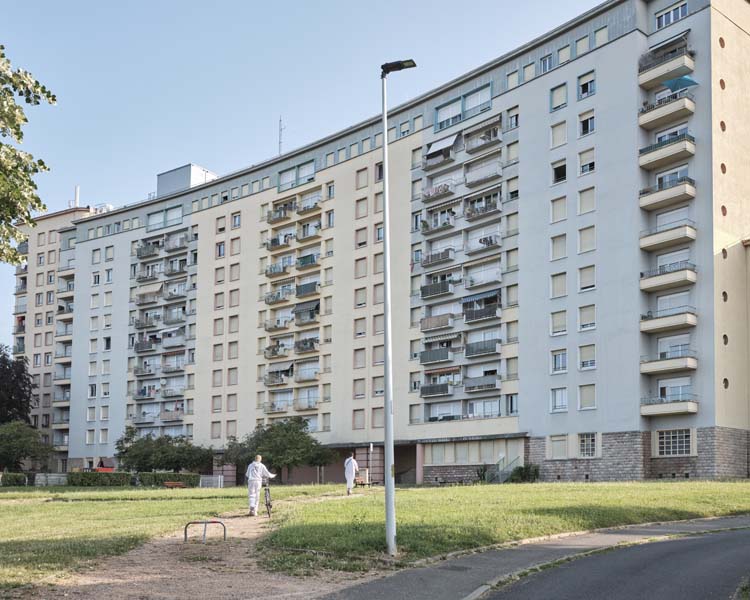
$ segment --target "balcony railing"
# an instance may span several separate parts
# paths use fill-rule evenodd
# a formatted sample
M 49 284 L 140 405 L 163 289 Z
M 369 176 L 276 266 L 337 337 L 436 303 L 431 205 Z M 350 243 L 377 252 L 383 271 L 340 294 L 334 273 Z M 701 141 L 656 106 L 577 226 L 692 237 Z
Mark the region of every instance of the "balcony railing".
M 422 257 L 421 263 L 424 268 L 435 264 L 438 264 L 449 261 L 454 259 L 454 248 L 450 247 L 427 254 Z
M 309 397 L 305 398 L 296 398 L 294 401 L 294 408 L 299 411 L 304 410 L 313 410 L 318 408 L 320 400 L 316 397 Z
M 313 227 L 303 228 L 299 228 L 296 235 L 296 239 L 299 241 L 302 241 L 320 236 L 321 225 L 318 223 Z
M 145 341 L 141 341 L 135 342 L 134 347 L 135 352 L 142 352 L 154 350 L 156 346 L 156 342 L 151 340 L 147 340 Z
M 268 386 L 285 385 L 288 380 L 288 374 L 284 372 L 273 371 L 263 375 L 263 380 L 264 384 Z
M 160 298 L 160 295 L 156 293 L 148 293 L 146 294 L 140 294 L 136 295 L 135 305 L 140 305 L 158 302 Z
M 189 242 L 189 236 L 185 235 L 174 238 L 170 238 L 165 241 L 164 248 L 167 252 L 171 252 L 176 251 L 187 249 Z
M 668 138 L 640 149 L 638 155 L 642 155 L 650 153 L 670 145 L 685 141 L 695 143 L 695 139 L 694 136 L 688 133 L 684 133 L 677 135 L 668 137 Z
M 15 344 L 13 347 L 13 354 L 21 354 L 25 353 L 25 344 Z
M 161 366 L 161 372 L 165 374 L 176 373 L 184 371 L 185 365 L 181 363 L 168 363 Z
M 28 241 L 21 241 L 17 246 L 17 250 L 19 254 L 23 255 L 28 254 Z
M 295 313 L 295 323 L 298 325 L 302 325 L 316 323 L 319 321 L 319 313 L 316 311 L 305 311 L 303 312 Z
M 275 276 L 285 274 L 287 274 L 289 269 L 289 264 L 275 263 L 267 266 L 265 270 L 265 276 Z
M 155 375 L 157 371 L 157 367 L 150 365 L 146 366 L 137 366 L 133 368 L 134 375 L 138 377 Z
M 496 375 L 484 375 L 486 376 L 468 377 L 463 379 L 464 390 L 467 392 L 472 392 L 496 389 L 500 388 L 500 378 Z
M 444 294 L 453 293 L 453 283 L 448 280 L 447 280 L 425 285 L 420 287 L 420 294 L 422 298 L 427 298 L 437 296 Z
M 644 196 L 649 194 L 658 192 L 678 186 L 678 185 L 687 184 L 695 187 L 695 180 L 686 176 L 682 176 L 680 177 L 670 178 L 663 181 L 659 184 L 641 189 L 638 196 Z
M 288 328 L 291 320 L 289 317 L 284 319 L 269 319 L 264 322 L 264 330 L 269 331 L 284 330 Z
M 159 419 L 164 422 L 171 421 L 180 421 L 184 418 L 185 412 L 182 410 L 164 410 L 159 413 Z
M 186 321 L 186 313 L 179 311 L 171 312 L 165 314 L 163 321 L 164 325 L 171 325 L 183 323 Z
M 641 273 L 641 279 L 644 279 L 676 272 L 684 270 L 696 271 L 696 264 L 686 260 L 663 265 L 654 269 L 647 271 Z
M 276 223 L 284 220 L 290 217 L 290 213 L 292 206 L 288 207 L 284 207 L 269 211 L 266 214 L 266 221 L 270 224 Z
M 57 288 L 58 294 L 64 294 L 71 293 L 75 291 L 75 285 L 74 281 L 70 281 L 61 280 L 61 284 Z
M 498 212 L 499 207 L 497 202 L 488 202 L 481 206 L 467 206 L 464 210 L 464 217 L 468 220 L 476 219 L 486 215 Z
M 420 320 L 420 330 L 424 332 L 453 326 L 454 316 L 452 313 L 438 315 L 425 317 Z
M 451 395 L 453 391 L 453 385 L 449 383 L 440 383 L 436 384 L 423 384 L 420 388 L 420 397 L 425 397 L 444 396 Z
M 136 254 L 138 258 L 145 258 L 157 255 L 159 253 L 160 249 L 159 245 L 155 244 L 144 244 L 146 245 L 139 246 L 136 250 Z
M 641 320 L 648 320 L 665 317 L 688 313 L 689 314 L 696 314 L 697 311 L 695 307 L 686 305 L 677 306 L 654 311 L 649 311 L 646 313 L 641 315 Z
M 289 246 L 294 238 L 294 234 L 284 234 L 286 235 L 271 238 L 266 241 L 266 249 L 271 250 L 279 248 L 284 248 Z
M 274 413 L 285 412 L 289 410 L 289 402 L 285 401 L 272 401 L 270 402 L 264 403 L 263 408 L 265 414 Z
M 497 317 L 498 313 L 499 305 L 494 304 L 474 309 L 465 309 L 464 314 L 464 320 L 467 322 L 477 321 Z
M 14 306 L 13 314 L 23 314 L 27 312 L 27 304 L 19 304 Z
M 164 299 L 169 300 L 186 297 L 188 291 L 186 287 L 175 287 L 175 288 L 164 290 L 163 295 Z
M 639 62 L 639 74 L 643 73 L 655 67 L 670 61 L 677 57 L 691 54 L 686 45 L 666 52 L 655 54 L 645 54 Z
M 136 318 L 133 323 L 133 324 L 136 329 L 141 329 L 155 326 L 159 324 L 159 320 L 155 317 L 145 317 L 140 319 Z
M 467 171 L 465 178 L 465 185 L 470 186 L 477 185 L 481 183 L 501 176 L 502 172 L 500 165 L 490 165 Z
M 24 293 L 28 290 L 28 286 L 25 284 L 20 284 L 22 285 L 17 285 L 14 290 L 16 294 L 20 294 Z M 58 289 L 58 291 L 62 291 L 60 290 Z
M 12 331 L 14 335 L 24 334 L 26 330 L 25 324 L 21 324 L 13 327 L 13 331 Z
M 679 392 L 669 393 L 663 396 L 650 396 L 641 398 L 641 405 L 653 405 L 674 403 L 683 402 L 698 402 L 697 394 L 686 392 L 677 391 Z
M 309 283 L 301 284 L 296 286 L 296 293 L 295 291 L 297 297 L 302 297 L 314 294 L 319 291 L 320 283 L 318 282 L 311 282 Z
M 157 279 L 159 274 L 157 270 L 150 270 L 146 271 L 141 271 L 137 273 L 135 278 L 137 282 L 141 282 L 152 281 Z
M 423 188 L 422 195 L 422 200 L 428 201 L 443 197 L 453 193 L 454 191 L 454 184 L 453 180 L 448 180 L 435 185 Z
M 184 387 L 176 387 L 174 388 L 161 388 L 160 394 L 162 398 L 166 398 L 179 397 L 184 395 L 185 389 Z
M 282 289 L 266 293 L 264 297 L 264 302 L 270 305 L 278 303 L 287 300 L 292 294 L 292 290 L 289 288 L 282 288 Z
M 465 356 L 469 357 L 497 353 L 499 341 L 498 339 L 491 339 L 475 342 L 470 342 L 465 345 Z
M 314 211 L 320 207 L 321 196 L 318 196 L 313 199 L 307 199 L 302 202 L 298 205 L 296 210 L 298 214 L 303 215 Z
M 52 423 L 56 425 L 60 425 L 69 424 L 70 420 L 70 416 L 54 416 L 52 420 Z
M 73 353 L 72 352 L 72 346 L 68 346 L 63 350 L 56 350 L 54 356 L 56 359 L 61 358 L 71 358 Z
M 72 325 L 71 327 L 70 325 L 66 327 L 65 328 L 56 330 L 55 335 L 55 337 L 59 337 L 72 335 L 73 331 Z
M 306 268 L 318 265 L 319 263 L 319 254 L 309 254 L 307 255 L 301 256 L 297 259 L 296 264 L 297 268 Z
M 482 237 L 468 241 L 466 251 L 470 253 L 498 247 L 500 243 L 500 235 L 487 235 Z
M 320 373 L 318 370 L 307 370 L 305 371 L 300 371 L 294 374 L 294 381 L 300 383 L 305 382 L 318 381 Z
M 455 226 L 455 220 L 454 216 L 445 216 L 437 220 L 421 221 L 421 231 L 425 235 L 442 231 L 449 229 Z
M 443 151 L 425 157 L 422 163 L 423 170 L 429 170 L 445 164 L 453 162 L 455 158 L 453 150 L 446 151 L 448 152 Z
M 684 98 L 694 100 L 694 95 L 686 90 L 682 90 L 666 96 L 652 103 L 646 104 L 639 110 L 639 114 L 644 114 L 672 103 Z
M 272 344 L 274 345 L 267 346 L 264 350 L 264 357 L 269 359 L 288 356 L 290 349 L 289 345 L 281 344 Z
M 697 352 L 689 347 L 689 345 L 685 344 L 675 346 L 663 351 L 658 352 L 655 356 L 650 356 L 646 355 L 641 357 L 641 362 L 650 362 L 680 358 L 693 358 L 697 357 Z
M 187 272 L 187 263 L 180 263 L 176 265 L 167 265 L 164 270 L 164 274 L 167 276 L 172 276 L 179 275 L 183 274 Z
M 426 364 L 451 360 L 452 350 L 453 349 L 445 347 L 443 348 L 431 349 L 420 352 L 420 364 Z
M 667 231 L 683 226 L 696 227 L 695 221 L 686 218 L 682 219 L 660 225 L 650 229 L 642 230 L 640 233 L 640 237 L 648 236 Z
M 469 153 L 475 152 L 499 142 L 500 141 L 499 130 L 496 126 L 487 130 L 480 135 L 474 135 L 465 139 L 465 150 Z
M 149 400 L 155 398 L 159 390 L 155 388 L 144 388 L 137 390 L 133 395 L 134 400 Z
M 53 402 L 58 403 L 70 402 L 71 398 L 70 390 L 62 393 L 55 393 L 53 397 Z
M 167 348 L 176 347 L 185 345 L 186 341 L 186 337 L 182 335 L 166 337 L 162 338 L 162 347 Z
M 318 338 L 306 338 L 294 342 L 294 349 L 295 353 L 300 353 L 313 352 L 317 350 L 319 342 Z

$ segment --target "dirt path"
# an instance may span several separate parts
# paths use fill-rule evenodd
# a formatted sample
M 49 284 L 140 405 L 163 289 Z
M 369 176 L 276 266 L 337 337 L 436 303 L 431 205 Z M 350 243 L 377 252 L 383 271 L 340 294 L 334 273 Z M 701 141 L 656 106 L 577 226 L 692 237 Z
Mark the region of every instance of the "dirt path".
M 20 598 L 51 599 L 121 600 L 182 599 L 194 600 L 213 599 L 286 598 L 317 598 L 372 578 L 376 573 L 360 575 L 327 572 L 317 576 L 300 578 L 265 571 L 258 564 L 255 548 L 257 540 L 267 531 L 269 521 L 264 517 L 251 518 L 245 515 L 234 514 L 221 517 L 227 527 L 227 542 L 221 541 L 220 527 L 210 525 L 208 544 L 200 543 L 202 527 L 191 528 L 191 539 L 186 545 L 183 541 L 182 531 L 150 541 L 124 555 L 109 557 L 52 584 L 36 586 L 22 594 Z

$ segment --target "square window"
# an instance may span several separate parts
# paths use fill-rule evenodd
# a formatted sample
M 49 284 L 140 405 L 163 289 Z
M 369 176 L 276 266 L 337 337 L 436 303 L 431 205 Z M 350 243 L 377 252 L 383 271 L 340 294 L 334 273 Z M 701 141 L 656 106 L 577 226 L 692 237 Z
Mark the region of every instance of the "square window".
M 579 436 L 579 458 L 594 458 L 596 455 L 596 433 L 581 433 Z

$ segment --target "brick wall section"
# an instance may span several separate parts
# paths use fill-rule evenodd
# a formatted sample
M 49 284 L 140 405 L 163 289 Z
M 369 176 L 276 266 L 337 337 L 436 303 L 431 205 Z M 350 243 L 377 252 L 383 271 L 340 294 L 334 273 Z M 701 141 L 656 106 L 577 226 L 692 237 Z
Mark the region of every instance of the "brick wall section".
M 441 483 L 457 483 L 478 481 L 477 469 L 481 469 L 483 465 L 454 465 L 436 465 L 424 467 L 424 484 L 429 485 L 433 485 Z

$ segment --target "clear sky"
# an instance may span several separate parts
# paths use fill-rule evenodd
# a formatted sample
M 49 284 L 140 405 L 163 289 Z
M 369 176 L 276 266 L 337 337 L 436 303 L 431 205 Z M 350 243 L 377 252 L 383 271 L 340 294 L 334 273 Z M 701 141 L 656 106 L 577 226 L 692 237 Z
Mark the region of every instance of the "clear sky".
M 48 163 L 52 171 L 37 178 L 41 196 L 50 211 L 64 208 L 80 184 L 82 204 L 110 203 L 116 206 L 144 199 L 156 188 L 156 174 L 192 161 L 220 175 L 276 155 L 279 115 L 285 120 L 284 148 L 290 150 L 380 112 L 379 65 L 388 60 L 413 57 L 419 68 L 391 77 L 388 98 L 395 105 L 445 82 L 528 41 L 600 3 L 596 0 L 477 0 L 465 5 L 444 0 L 382 0 L 367 3 L 348 0 L 258 2 L 233 0 L 133 0 L 114 2 L 87 0 L 1 0 L 0 41 L 13 64 L 27 69 L 57 94 L 58 105 L 31 108 L 23 147 Z M 10 343 L 13 277 L 11 268 L 0 264 L 0 343 Z

